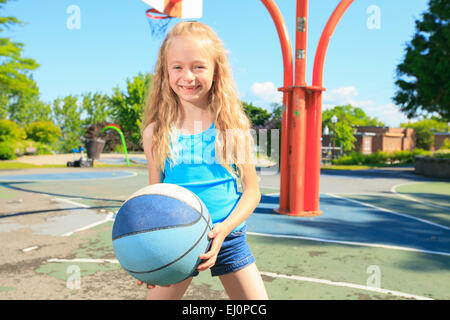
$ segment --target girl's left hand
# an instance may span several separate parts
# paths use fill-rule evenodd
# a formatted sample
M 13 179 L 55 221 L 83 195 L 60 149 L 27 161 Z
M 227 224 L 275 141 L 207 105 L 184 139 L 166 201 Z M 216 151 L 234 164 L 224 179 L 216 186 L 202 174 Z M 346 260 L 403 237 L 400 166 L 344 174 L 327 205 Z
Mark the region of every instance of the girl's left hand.
M 217 223 L 211 231 L 209 232 L 208 237 L 213 239 L 210 250 L 198 257 L 203 260 L 208 260 L 197 267 L 197 271 L 203 271 L 208 269 L 215 265 L 215 263 L 223 242 L 228 233 L 226 229 L 223 224 Z

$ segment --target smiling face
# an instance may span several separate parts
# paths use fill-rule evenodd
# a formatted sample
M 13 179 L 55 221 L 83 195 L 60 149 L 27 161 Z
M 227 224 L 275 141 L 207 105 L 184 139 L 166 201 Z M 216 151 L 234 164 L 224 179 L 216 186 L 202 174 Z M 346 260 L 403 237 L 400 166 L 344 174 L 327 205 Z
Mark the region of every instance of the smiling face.
M 167 54 L 167 64 L 170 86 L 180 100 L 181 104 L 189 103 L 202 108 L 207 108 L 209 94 L 214 78 L 214 63 L 210 55 L 203 49 L 199 40 L 193 37 L 179 36 L 172 39 L 168 47 Z

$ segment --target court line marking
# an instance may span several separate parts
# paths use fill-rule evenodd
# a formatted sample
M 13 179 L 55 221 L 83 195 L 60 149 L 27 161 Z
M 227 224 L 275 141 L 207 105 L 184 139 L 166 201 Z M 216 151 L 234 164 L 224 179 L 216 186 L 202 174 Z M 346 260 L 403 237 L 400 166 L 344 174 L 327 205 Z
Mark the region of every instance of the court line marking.
M 104 219 L 76 229 L 63 234 L 60 236 L 71 236 L 73 233 L 89 229 L 102 224 L 110 221 L 114 221 L 113 217 L 114 213 L 111 212 L 110 211 Z M 78 207 L 88 208 L 88 209 L 92 207 L 81 203 L 66 199 L 63 198 L 53 197 L 52 200 L 57 200 L 55 201 L 67 203 Z M 45 196 L 50 197 L 49 195 L 45 195 Z
M 426 201 L 420 200 L 417 199 L 411 196 L 402 194 L 395 191 L 396 188 L 404 185 L 408 185 L 413 184 L 422 183 L 424 182 L 414 182 L 412 183 L 406 183 L 398 184 L 393 186 L 390 191 L 394 194 L 398 195 L 399 196 L 408 200 L 420 203 L 424 205 L 433 207 L 446 210 L 446 211 L 450 211 L 450 208 L 437 205 Z
M 340 244 L 358 246 L 362 246 L 380 248 L 414 252 L 434 254 L 439 255 L 450 256 L 450 253 L 446 252 L 433 251 L 397 246 L 378 244 L 360 242 L 356 242 L 337 240 L 331 240 L 327 239 L 299 236 L 288 235 L 272 234 L 252 232 L 247 231 L 248 236 L 249 235 L 262 236 L 266 237 L 281 238 L 291 239 L 306 240 L 320 242 Z
M 114 213 L 110 212 L 109 212 L 106 217 L 105 219 L 95 222 L 80 228 L 74 230 L 63 234 L 60 236 L 71 236 L 73 233 L 89 229 L 102 224 L 110 221 L 114 221 L 113 217 Z
M 323 284 L 327 285 L 344 287 L 362 290 L 368 291 L 385 294 L 389 294 L 406 298 L 413 298 L 419 300 L 434 300 L 431 298 L 425 297 L 401 292 L 392 290 L 373 287 L 343 282 L 336 282 L 328 280 L 300 276 L 292 275 L 287 275 L 261 271 L 260 274 L 268 276 L 278 278 L 283 278 L 291 280 L 310 282 Z
M 108 263 L 119 264 L 118 260 L 116 259 L 96 259 L 82 258 L 70 259 L 66 259 L 50 258 L 52 259 L 48 259 L 47 262 L 57 262 L 62 263 L 66 262 L 75 263 Z
M 40 247 L 36 245 L 31 247 L 29 247 L 21 250 L 24 252 L 25 252 L 25 253 L 39 248 Z
M 433 300 L 433 299 L 425 297 L 401 292 L 392 290 L 349 283 L 343 282 L 337 282 L 329 280 L 307 277 L 292 275 L 288 275 L 280 274 L 269 272 L 261 271 L 260 274 L 272 277 L 279 278 L 285 278 L 291 280 L 301 281 L 308 282 L 312 282 L 326 285 L 337 286 L 368 291 L 386 294 L 389 294 L 406 298 L 413 298 L 419 300 Z M 87 258 L 65 259 L 52 258 L 47 260 L 47 262 L 66 263 L 108 263 L 119 264 L 118 259 L 91 259 Z
M 80 203 L 70 200 L 62 198 L 54 197 L 49 200 L 55 200 L 53 201 L 61 202 L 73 205 L 78 207 L 89 208 L 90 208 L 90 206 Z M 50 197 L 52 196 L 48 195 L 44 194 L 44 196 Z
M 359 204 L 363 206 L 374 208 L 381 211 L 411 219 L 419 221 L 426 224 L 432 225 L 436 227 L 441 228 L 446 230 L 450 230 L 450 227 L 449 227 L 442 225 L 426 220 L 409 215 L 400 213 L 392 210 L 380 207 L 366 203 L 356 200 L 350 199 L 336 195 L 337 194 L 326 193 L 326 195 L 352 202 Z
M 31 179 L 15 180 L 5 179 L 4 177 L 9 175 L 0 175 L 0 183 L 10 183 L 12 184 L 22 182 L 48 182 L 63 181 L 66 179 Z M 137 176 L 137 172 L 127 171 L 119 171 L 121 172 L 125 172 L 131 174 L 129 175 L 124 176 L 108 177 L 104 177 L 84 178 L 80 178 L 70 179 L 66 181 L 72 181 L 97 180 L 109 180 L 120 179 L 129 178 Z M 90 173 L 94 174 L 97 172 L 91 172 Z M 20 177 L 22 175 L 15 175 Z M 83 172 L 89 172 L 87 171 L 80 171 Z M 101 171 L 96 171 L 99 172 L 103 172 Z M 64 174 L 64 171 L 63 173 L 60 174 Z M 32 175 L 34 174 L 29 174 Z

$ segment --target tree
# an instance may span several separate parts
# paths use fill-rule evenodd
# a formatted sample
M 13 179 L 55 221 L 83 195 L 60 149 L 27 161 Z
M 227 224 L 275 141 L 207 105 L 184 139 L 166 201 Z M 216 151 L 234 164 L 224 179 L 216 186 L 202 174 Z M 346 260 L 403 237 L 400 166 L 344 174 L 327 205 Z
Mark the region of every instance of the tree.
M 59 127 L 55 126 L 51 121 L 37 121 L 30 124 L 25 127 L 25 131 L 28 138 L 36 142 L 39 142 L 50 145 L 56 142 L 61 135 L 61 131 Z
M 89 93 L 83 96 L 82 105 L 83 110 L 88 116 L 84 119 L 85 125 L 89 125 L 94 124 L 98 122 L 103 122 L 108 120 L 110 116 L 109 103 L 109 98 L 106 94 L 96 93 L 93 94 L 89 92 Z
M 447 128 L 447 123 L 440 121 L 436 118 L 429 119 L 425 119 L 414 123 L 401 124 L 401 127 L 408 128 L 412 128 L 415 130 L 416 140 L 416 147 L 422 149 L 426 150 L 430 150 L 434 142 L 434 132 L 446 132 Z
M 127 88 L 126 92 L 120 90 L 118 86 L 114 89 L 113 95 L 110 100 L 111 109 L 113 121 L 120 126 L 126 137 L 129 141 L 137 146 L 140 146 L 140 128 L 142 121 L 142 116 L 149 86 L 152 82 L 152 77 L 151 73 L 146 75 L 140 74 L 131 80 L 127 78 Z
M 397 79 L 395 83 L 398 88 L 393 100 L 400 106 L 400 110 L 406 114 L 409 119 L 428 113 L 434 113 L 446 121 L 450 121 L 450 23 L 450 2 L 446 0 L 430 0 L 428 12 L 423 13 L 421 21 L 415 20 L 416 30 L 412 40 L 406 46 L 406 52 L 402 63 L 397 66 Z
M 270 114 L 264 109 L 254 106 L 252 103 L 242 102 L 242 105 L 245 112 L 249 118 L 253 127 L 257 128 L 265 126 L 264 125 L 266 120 L 269 120 L 270 116 Z
M 25 93 L 32 93 L 37 94 L 37 87 L 29 72 L 35 69 L 39 66 L 33 59 L 21 57 L 24 45 L 18 42 L 11 42 L 9 38 L 0 37 L 0 89 L 1 95 L 0 102 L 4 103 L 4 101 L 22 92 Z M 0 35 L 5 29 L 18 24 L 22 24 L 23 23 L 14 17 L 6 17 L 0 16 Z M 0 13 L 3 6 L 10 0 L 0 0 Z M 1 116 L 5 116 L 4 105 L 0 110 Z
M 354 131 L 353 126 L 380 126 L 385 125 L 376 118 L 372 118 L 366 115 L 362 109 L 351 105 L 347 105 L 343 106 L 336 106 L 332 109 L 325 110 L 322 114 L 322 128 L 328 127 L 332 131 L 334 127 L 331 121 L 331 119 L 335 114 L 338 120 L 335 129 L 336 146 L 338 146 L 342 143 L 344 151 L 350 151 L 354 149 L 354 143 L 356 139 L 353 134 Z
M 77 147 L 82 144 L 83 130 L 81 116 L 82 111 L 80 106 L 78 104 L 78 100 L 76 96 L 70 95 L 63 98 L 64 99 L 59 98 L 54 101 L 53 106 L 54 121 L 61 130 L 62 138 L 59 142 L 59 151 L 66 152 L 71 152 L 72 149 Z
M 20 125 L 24 126 L 33 122 L 40 121 L 49 121 L 52 119 L 52 115 L 51 104 L 42 102 L 39 98 L 39 94 L 31 93 L 21 92 L 17 94 L 15 99 L 9 102 L 7 109 L 8 118 L 14 121 Z

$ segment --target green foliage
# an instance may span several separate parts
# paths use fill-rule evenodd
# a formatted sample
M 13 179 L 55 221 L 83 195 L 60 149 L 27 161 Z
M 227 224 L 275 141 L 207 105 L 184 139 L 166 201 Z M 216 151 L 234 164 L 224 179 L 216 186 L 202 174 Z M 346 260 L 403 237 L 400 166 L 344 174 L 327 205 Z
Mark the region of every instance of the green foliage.
M 376 118 L 372 118 L 366 115 L 362 109 L 351 105 L 347 105 L 343 106 L 336 106 L 332 109 L 324 110 L 322 114 L 322 128 L 328 127 L 331 135 L 334 129 L 334 126 L 331 120 L 333 116 L 336 116 L 338 120 L 335 129 L 336 146 L 343 145 L 343 151 L 347 152 L 353 150 L 356 139 L 354 136 L 354 126 L 379 126 L 384 124 Z
M 447 150 L 439 150 L 439 152 L 435 152 L 433 155 L 434 158 L 441 159 L 450 159 L 450 150 L 446 149 Z
M 152 83 L 152 75 L 150 74 L 142 75 L 144 74 L 140 74 L 131 80 L 127 78 L 127 87 L 126 91 L 121 91 L 118 86 L 114 89 L 113 94 L 110 100 L 111 113 L 114 122 L 120 126 L 126 138 L 135 145 L 139 145 L 141 136 L 140 135 L 140 128 L 142 121 L 142 116 L 145 105 L 146 98 L 149 85 Z
M 417 121 L 419 122 L 405 124 L 401 124 L 401 127 L 409 128 L 413 128 L 415 130 L 416 140 L 416 147 L 421 149 L 430 150 L 434 142 L 434 132 L 445 132 L 447 129 L 447 123 L 439 120 L 435 118 L 427 119 Z
M 96 93 L 93 94 L 89 92 L 89 93 L 83 96 L 82 106 L 83 111 L 88 115 L 84 120 L 85 125 L 91 125 L 100 122 L 108 121 L 110 116 L 109 103 L 109 98 L 106 94 Z
M 52 115 L 51 104 L 45 103 L 39 100 L 39 94 L 29 93 L 25 93 L 21 92 L 16 95 L 15 99 L 11 100 L 8 104 L 7 109 L 8 118 L 14 121 L 20 125 L 24 126 L 33 122 L 38 121 L 49 121 L 52 119 Z
M 447 138 L 446 138 L 441 146 L 439 150 L 450 150 L 450 140 Z
M 253 127 L 255 128 L 264 127 L 266 121 L 270 119 L 270 115 L 265 109 L 254 106 L 252 103 L 242 102 L 242 105 L 245 112 L 249 118 Z
M 34 141 L 39 142 L 46 144 L 51 144 L 55 143 L 62 134 L 60 128 L 56 126 L 50 121 L 38 121 L 30 124 L 25 127 L 25 131 L 28 138 Z
M 78 100 L 76 96 L 70 95 L 62 99 L 59 98 L 54 101 L 53 106 L 54 120 L 62 133 L 62 138 L 58 141 L 57 150 L 60 152 L 71 152 L 71 150 L 83 144 L 82 140 L 83 132 L 81 116 L 82 110 L 78 105 Z
M 21 43 L 15 42 L 11 42 L 9 38 L 0 37 L 0 92 L 4 95 L 10 95 L 13 97 L 19 93 L 23 92 L 30 93 L 37 93 L 37 87 L 30 75 L 30 71 L 35 69 L 39 66 L 33 59 L 21 57 L 24 45 Z M 22 24 L 17 18 L 0 16 L 0 34 L 3 32 L 5 27 L 9 29 L 10 27 L 18 24 Z M 0 0 L 0 9 L 2 9 L 4 4 L 8 2 L 7 0 Z M 5 111 L 1 110 L 2 114 Z
M 10 120 L 5 119 L 1 119 L 0 122 L 0 142 L 9 141 L 13 141 L 25 139 L 26 135 L 25 131 L 19 127 L 16 123 Z
M 0 160 L 12 160 L 17 158 L 13 144 L 9 141 L 5 140 L 7 141 L 0 141 Z
M 429 0 L 429 10 L 423 14 L 421 20 L 415 20 L 416 30 L 412 40 L 407 44 L 404 59 L 397 67 L 397 79 L 395 83 L 398 89 L 393 99 L 400 106 L 400 110 L 406 114 L 409 119 L 428 113 L 436 113 L 446 121 L 450 121 L 450 39 L 450 2 L 446 0 Z
M 416 149 L 412 151 L 396 151 L 391 153 L 379 151 L 371 154 L 365 155 L 359 152 L 352 152 L 349 154 L 333 160 L 332 163 L 336 165 L 378 165 L 401 164 L 412 164 L 414 161 L 414 156 L 419 155 L 429 155 L 431 152 L 421 149 Z

